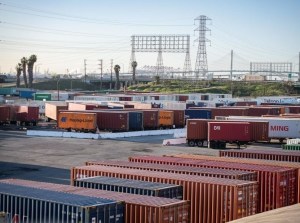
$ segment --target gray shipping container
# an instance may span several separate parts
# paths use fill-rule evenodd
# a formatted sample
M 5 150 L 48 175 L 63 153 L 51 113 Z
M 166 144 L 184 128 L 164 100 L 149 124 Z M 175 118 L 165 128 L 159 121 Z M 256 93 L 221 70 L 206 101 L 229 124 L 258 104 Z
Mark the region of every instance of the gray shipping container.
M 150 182 L 143 181 L 118 178 L 110 177 L 100 176 L 98 177 L 91 177 L 80 179 L 74 180 L 74 186 L 111 191 L 127 193 L 134 194 L 145 195 L 159 197 L 171 198 L 178 199 L 183 199 L 183 187 L 179 185 Z
M 5 213 L 6 222 L 39 223 L 52 222 L 59 223 L 64 222 L 89 223 L 93 222 L 110 223 L 124 223 L 124 208 L 123 203 L 118 203 L 112 200 L 91 197 L 47 190 L 21 186 L 8 184 L 4 183 L 0 183 L 0 211 Z

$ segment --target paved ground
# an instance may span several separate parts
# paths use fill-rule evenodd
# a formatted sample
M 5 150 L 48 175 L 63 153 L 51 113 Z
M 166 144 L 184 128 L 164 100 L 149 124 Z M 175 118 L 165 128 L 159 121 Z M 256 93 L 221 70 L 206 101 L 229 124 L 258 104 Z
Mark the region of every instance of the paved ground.
M 204 154 L 216 155 L 218 151 L 195 147 L 191 148 L 184 145 L 180 146 L 162 146 L 163 139 L 171 138 L 171 135 L 167 135 L 143 137 L 136 137 L 113 140 L 99 140 L 85 139 L 63 138 L 41 137 L 31 137 L 26 135 L 26 131 L 5 128 L 7 130 L 0 130 L 0 178 L 18 178 L 69 184 L 69 169 L 74 166 L 84 165 L 84 162 L 88 160 L 127 160 L 128 156 L 149 154 L 154 155 L 158 155 L 180 153 L 199 153 L 199 150 Z
M 25 130 L 21 130 L 9 128 L 3 129 L 0 129 L 0 178 L 17 178 L 28 179 L 51 182 L 69 184 L 70 172 L 70 167 L 84 165 L 84 161 L 93 160 L 127 160 L 128 156 L 141 155 L 156 155 L 186 153 L 212 155 L 217 155 L 219 151 L 211 149 L 195 147 L 189 147 L 184 144 L 179 146 L 161 146 L 164 139 L 172 138 L 171 135 L 126 138 L 115 140 L 102 140 L 84 139 L 64 138 L 42 137 L 35 137 L 27 136 Z M 271 145 L 259 144 L 261 145 L 250 146 L 256 148 L 281 147 L 275 144 Z

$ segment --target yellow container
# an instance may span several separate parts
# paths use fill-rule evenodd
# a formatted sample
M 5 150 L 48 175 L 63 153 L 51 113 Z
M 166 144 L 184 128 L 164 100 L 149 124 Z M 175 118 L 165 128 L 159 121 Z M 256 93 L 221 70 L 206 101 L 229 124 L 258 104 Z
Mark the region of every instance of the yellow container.
M 87 132 L 95 132 L 97 128 L 97 117 L 96 113 L 73 112 L 72 112 L 60 112 L 58 117 L 57 124 L 58 122 L 58 127 L 64 129 L 80 131 Z
M 158 119 L 159 127 L 173 127 L 174 123 L 174 113 L 173 111 L 159 110 L 158 115 L 159 121 Z

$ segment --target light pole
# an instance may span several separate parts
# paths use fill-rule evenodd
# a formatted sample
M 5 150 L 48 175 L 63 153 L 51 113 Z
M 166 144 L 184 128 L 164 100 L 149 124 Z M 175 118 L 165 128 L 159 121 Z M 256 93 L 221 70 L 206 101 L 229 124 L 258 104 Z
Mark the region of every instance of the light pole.
M 59 85 L 60 77 L 58 77 L 57 84 L 57 89 L 58 97 L 58 101 L 60 101 L 59 92 Z

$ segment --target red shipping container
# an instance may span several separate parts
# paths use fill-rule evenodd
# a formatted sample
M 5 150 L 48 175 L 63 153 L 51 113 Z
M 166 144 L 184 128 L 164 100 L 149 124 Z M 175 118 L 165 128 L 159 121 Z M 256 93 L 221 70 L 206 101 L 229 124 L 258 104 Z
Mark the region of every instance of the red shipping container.
M 4 183 L 34 188 L 38 188 L 46 190 L 63 192 L 68 193 L 86 196 L 109 199 L 115 200 L 119 202 L 125 202 L 125 210 L 124 214 L 125 218 L 125 223 L 140 223 L 144 222 L 163 223 L 185 223 L 189 222 L 190 216 L 190 202 L 181 200 L 156 197 L 123 193 L 93 189 L 77 187 L 66 185 L 32 181 L 15 179 L 6 179 L 4 180 L 0 180 L 1 183 Z
M 178 101 L 180 101 L 184 102 L 188 100 L 189 98 L 189 96 L 187 95 L 178 95 Z
M 257 213 L 256 205 L 257 203 L 257 182 L 226 179 L 223 179 L 211 177 L 205 177 L 171 173 L 157 172 L 141 170 L 94 165 L 92 166 L 87 166 L 75 167 L 71 169 L 71 181 L 85 177 L 102 176 L 115 177 L 119 178 L 141 180 L 153 182 L 168 183 L 173 184 L 182 185 L 184 189 L 183 200 L 191 200 L 191 223 L 203 223 L 210 222 L 214 223 L 225 222 L 244 217 Z
M 166 172 L 184 174 L 202 176 L 222 178 L 233 179 L 252 181 L 257 181 L 257 173 L 248 171 L 230 170 L 217 169 L 209 168 L 204 168 L 188 166 L 183 166 L 179 168 L 175 166 L 163 164 L 157 164 L 137 163 L 131 162 L 118 160 L 118 161 L 109 160 L 107 161 L 89 161 L 84 164 L 89 165 L 96 165 L 111 166 L 128 168 L 145 170 L 154 171 Z
M 186 127 L 187 125 L 187 135 L 186 139 L 189 146 L 194 146 L 195 144 L 198 146 L 202 146 L 204 141 L 206 141 L 208 137 L 208 126 L 207 124 L 208 120 L 204 119 L 188 119 L 187 122 Z
M 281 161 L 294 162 L 300 162 L 300 153 L 297 151 L 292 151 L 274 150 L 270 149 L 266 150 L 250 149 L 247 149 L 243 150 L 237 150 L 219 151 L 219 156 L 237 157 L 240 158 L 260 159 L 271 160 Z
M 216 141 L 237 142 L 247 142 L 251 141 L 251 128 L 250 123 L 246 122 L 209 122 L 208 125 L 208 141 Z
M 254 116 L 271 115 L 280 115 L 281 113 L 281 108 L 275 107 L 249 107 L 248 114 L 248 116 Z
M 186 166 L 203 167 L 223 169 L 244 170 L 257 172 L 259 185 L 258 208 L 259 212 L 263 212 L 297 203 L 297 181 L 298 173 L 296 169 L 281 167 L 253 164 L 249 164 L 241 162 L 234 162 L 223 160 L 218 162 L 218 158 L 224 158 L 222 157 L 217 157 L 196 155 L 184 154 L 179 154 L 174 157 L 139 156 L 135 157 L 129 157 L 129 161 L 133 162 L 152 163 L 158 163 L 162 164 Z

